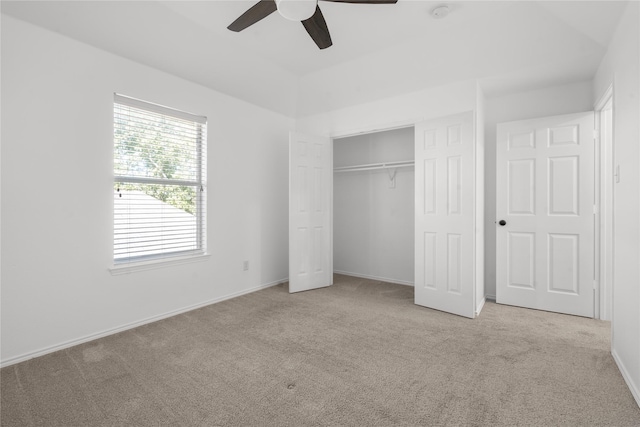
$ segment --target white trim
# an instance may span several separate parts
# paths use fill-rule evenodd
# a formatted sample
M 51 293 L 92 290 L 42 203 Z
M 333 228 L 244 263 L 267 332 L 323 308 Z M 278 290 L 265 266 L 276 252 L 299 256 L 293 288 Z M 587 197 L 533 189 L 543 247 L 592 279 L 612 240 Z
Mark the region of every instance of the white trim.
M 640 385 L 635 384 L 632 377 L 629 373 L 624 364 L 623 364 L 616 351 L 612 349 L 611 353 L 620 371 L 638 406 L 640 406 Z
M 488 294 L 486 295 L 485 296 L 485 300 L 487 300 L 491 301 L 496 302 L 496 295 Z
M 479 316 L 480 313 L 484 306 L 486 301 L 486 297 L 482 298 L 479 304 L 476 309 L 475 316 Z
M 363 278 L 372 280 L 376 280 L 389 283 L 402 285 L 414 287 L 414 283 L 406 281 L 378 276 L 367 275 L 359 273 L 347 272 L 346 271 L 334 270 L 334 273 L 337 274 L 345 275 L 359 278 Z
M 333 132 L 329 135 L 333 139 L 338 139 L 374 133 L 384 132 L 399 129 L 415 127 L 415 124 L 423 120 L 424 119 L 413 119 L 409 120 L 406 120 L 390 123 L 386 125 L 376 125 L 368 126 L 357 129 Z
M 336 131 L 330 131 L 329 136 L 333 139 L 340 139 L 349 137 L 383 132 L 406 128 L 415 128 L 416 124 L 426 120 L 430 120 L 439 118 L 441 117 L 430 115 L 415 118 L 402 120 L 384 124 L 377 124 L 348 130 Z M 470 112 L 475 112 L 475 109 L 462 111 L 463 113 Z M 452 113 L 454 115 L 460 113 Z
M 334 173 L 329 173 L 329 210 L 329 222 L 331 231 L 329 234 L 330 243 L 329 250 L 329 271 L 333 271 L 334 265 Z M 330 137 L 329 149 L 330 163 L 329 171 L 334 169 L 334 139 Z M 334 285 L 334 278 L 332 273 L 330 276 L 330 285 Z
M 603 320 L 612 320 L 613 265 L 610 261 L 615 259 L 613 238 L 614 234 L 613 210 L 613 184 L 609 169 L 614 165 L 613 152 L 614 148 L 613 129 L 611 129 L 612 137 L 607 145 L 602 137 L 602 113 L 609 103 L 613 103 L 614 87 L 611 83 L 600 98 L 594 105 L 594 124 L 596 143 L 596 196 L 595 205 L 597 209 L 596 217 L 595 255 L 596 290 L 594 297 L 594 317 Z M 613 125 L 613 105 L 611 105 L 612 115 L 612 121 L 609 125 Z
M 172 257 L 158 258 L 148 261 L 129 263 L 125 263 L 114 265 L 109 268 L 111 275 L 117 275 L 128 274 L 134 272 L 144 271 L 157 269 L 171 266 L 205 261 L 209 259 L 211 255 L 205 252 L 204 254 L 192 255 L 180 257 Z
M 206 301 L 154 316 L 149 317 L 145 319 L 133 322 L 114 328 L 68 341 L 7 359 L 0 362 L 2 368 L 29 360 L 38 357 L 61 350 L 128 330 L 144 325 L 200 308 L 261 290 L 287 282 L 289 279 L 282 279 L 231 294 Z
M 608 101 L 609 99 L 613 97 L 613 83 L 611 83 L 607 88 L 604 93 L 600 98 L 594 105 L 594 111 L 598 111 L 603 109 Z

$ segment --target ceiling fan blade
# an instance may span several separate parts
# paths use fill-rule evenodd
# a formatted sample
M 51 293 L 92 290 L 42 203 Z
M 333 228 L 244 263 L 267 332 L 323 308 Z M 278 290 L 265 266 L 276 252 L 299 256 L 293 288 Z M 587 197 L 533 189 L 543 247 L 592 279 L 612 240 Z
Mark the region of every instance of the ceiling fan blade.
M 324 49 L 330 47 L 332 43 L 328 28 L 325 20 L 320 8 L 316 5 L 316 11 L 312 17 L 301 22 L 311 37 L 320 49 Z
M 250 8 L 226 28 L 232 31 L 238 32 L 252 25 L 266 17 L 278 9 L 274 0 L 261 0 Z
M 343 3 L 364 4 L 393 4 L 397 3 L 398 0 L 324 0 L 322 1 L 327 1 Z

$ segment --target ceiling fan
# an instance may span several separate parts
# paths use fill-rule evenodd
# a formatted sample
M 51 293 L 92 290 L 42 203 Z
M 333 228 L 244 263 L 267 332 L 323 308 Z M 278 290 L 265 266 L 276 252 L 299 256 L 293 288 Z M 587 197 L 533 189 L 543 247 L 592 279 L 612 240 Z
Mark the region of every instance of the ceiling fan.
M 232 23 L 228 27 L 229 30 L 236 32 L 241 31 L 268 16 L 277 10 L 281 15 L 287 19 L 301 22 L 308 33 L 320 49 L 324 49 L 330 47 L 332 43 L 328 28 L 323 15 L 317 3 L 319 0 L 261 0 L 250 8 Z M 366 4 L 395 4 L 399 0 L 322 0 L 343 3 Z

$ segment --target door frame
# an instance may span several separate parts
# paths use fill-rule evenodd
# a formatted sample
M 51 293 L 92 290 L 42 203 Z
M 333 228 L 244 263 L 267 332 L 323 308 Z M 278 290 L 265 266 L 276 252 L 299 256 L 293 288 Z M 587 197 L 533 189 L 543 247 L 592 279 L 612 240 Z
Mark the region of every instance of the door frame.
M 615 226 L 613 213 L 614 201 L 614 180 L 613 176 L 615 161 L 615 139 L 613 106 L 614 90 L 613 84 L 610 84 L 601 97 L 594 105 L 595 118 L 594 133 L 596 149 L 595 154 L 596 181 L 595 190 L 597 211 L 595 217 L 595 245 L 596 255 L 594 264 L 596 281 L 595 304 L 595 319 L 612 321 L 612 314 L 613 310 L 612 301 L 614 286 L 614 277 L 613 262 L 615 258 L 614 231 Z M 611 108 L 611 137 L 609 142 L 603 135 L 604 129 L 602 125 L 603 119 L 603 112 Z
M 331 141 L 330 144 L 331 168 L 333 169 L 334 148 L 335 140 L 349 137 L 401 129 L 411 127 L 415 127 L 415 124 L 421 120 L 419 119 L 415 119 L 379 125 L 374 125 L 354 130 L 338 131 L 333 131 L 328 135 Z M 329 196 L 330 200 L 330 224 L 332 232 L 330 238 L 330 263 L 332 274 L 334 270 L 333 262 L 334 256 L 334 231 L 334 177 L 332 172 L 330 180 Z M 415 276 L 412 284 L 415 286 Z
M 482 180 L 481 184 L 483 189 L 481 197 L 484 202 L 486 190 L 484 183 L 484 174 L 479 178 L 477 172 L 479 151 L 478 131 L 480 124 L 484 130 L 484 123 L 479 124 L 478 107 L 452 112 L 446 112 L 445 116 L 450 115 L 462 114 L 468 112 L 472 112 L 472 128 L 474 149 L 473 164 L 476 175 L 474 179 L 476 183 L 473 190 L 474 198 L 473 208 L 474 222 L 474 238 L 478 240 L 477 231 L 481 227 L 482 241 L 480 250 L 484 251 L 484 236 L 485 232 L 483 215 L 478 221 L 478 214 L 484 215 L 484 210 L 479 213 L 477 201 L 478 197 L 478 179 Z M 415 128 L 417 124 L 427 120 L 436 119 L 444 116 L 438 114 L 434 115 L 426 115 L 393 122 L 378 123 L 357 128 L 342 130 L 330 130 L 328 134 L 331 141 L 331 157 L 333 166 L 333 157 L 335 140 L 343 138 L 411 127 Z M 477 274 L 474 273 L 473 290 L 473 305 L 474 317 L 478 316 L 486 301 L 486 291 L 484 287 L 484 269 L 482 264 L 482 271 L 481 276 L 483 293 L 479 299 L 478 294 Z M 332 174 L 330 191 L 331 225 L 333 231 L 333 219 L 334 199 L 333 178 Z M 473 255 L 473 263 L 474 271 L 478 272 L 478 246 L 474 242 Z M 333 248 L 333 233 L 332 231 L 330 249 L 330 259 L 332 270 L 334 253 Z M 484 168 L 486 159 L 482 155 L 482 167 Z M 482 134 L 482 147 L 484 151 L 484 134 Z M 415 272 L 414 274 L 413 286 L 415 286 Z

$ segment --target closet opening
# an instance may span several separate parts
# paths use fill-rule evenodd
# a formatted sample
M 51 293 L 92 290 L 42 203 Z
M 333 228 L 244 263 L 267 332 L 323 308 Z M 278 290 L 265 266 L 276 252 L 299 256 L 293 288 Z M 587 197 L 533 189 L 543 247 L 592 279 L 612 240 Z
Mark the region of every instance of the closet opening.
M 406 127 L 333 139 L 333 273 L 413 286 L 414 282 L 415 249 L 414 245 L 415 215 L 415 143 L 414 126 Z

